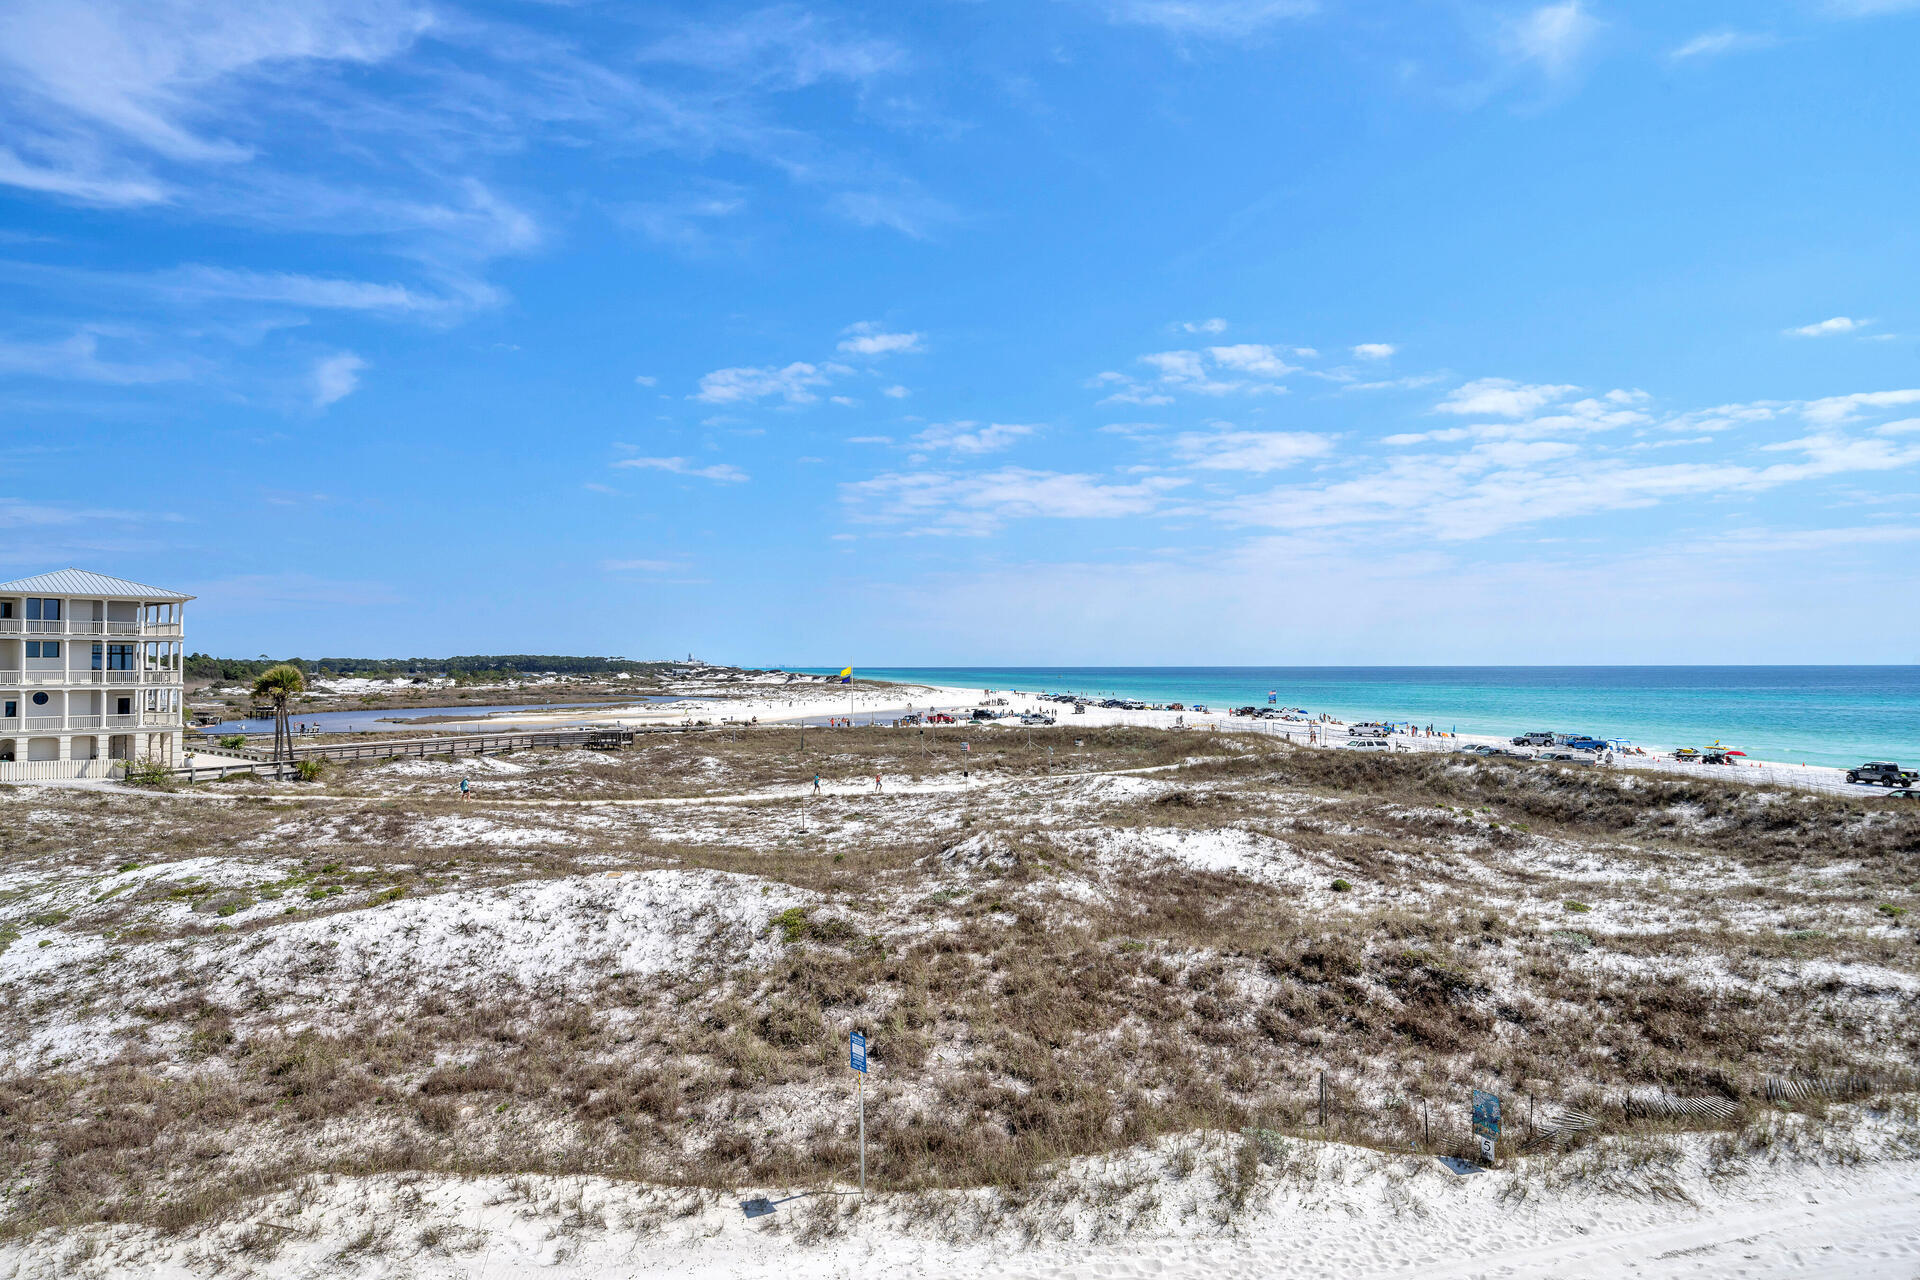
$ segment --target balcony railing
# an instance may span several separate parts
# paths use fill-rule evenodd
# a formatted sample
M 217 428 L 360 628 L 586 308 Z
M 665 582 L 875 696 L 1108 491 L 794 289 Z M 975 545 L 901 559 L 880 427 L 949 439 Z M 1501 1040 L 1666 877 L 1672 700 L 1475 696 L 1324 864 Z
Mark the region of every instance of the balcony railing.
M 97 715 L 0 717 L 0 737 L 27 733 L 109 731 L 141 729 L 169 729 L 182 727 L 177 719 L 166 713 L 144 712 L 127 715 Z
M 182 634 L 182 623 L 145 623 L 134 621 L 78 619 L 38 619 L 0 618 L 0 634 L 47 636 L 130 636 L 157 639 L 179 639 Z
M 111 670 L 86 670 L 76 671 L 54 670 L 0 670 L 0 688 L 31 687 L 158 685 L 181 684 L 181 673 L 168 669 L 154 669 L 145 671 Z

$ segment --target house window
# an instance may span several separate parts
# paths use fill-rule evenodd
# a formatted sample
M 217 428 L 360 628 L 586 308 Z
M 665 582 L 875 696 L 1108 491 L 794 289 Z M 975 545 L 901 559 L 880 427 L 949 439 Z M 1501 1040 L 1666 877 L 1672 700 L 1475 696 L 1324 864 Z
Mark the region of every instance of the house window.
M 0 619 L 11 619 L 15 617 L 14 604 L 10 599 L 6 601 L 0 601 Z
M 126 716 L 132 714 L 132 701 L 131 697 L 119 697 L 117 700 L 117 707 L 116 714 L 120 716 Z
M 32 701 L 36 706 L 42 706 L 46 705 L 49 699 L 49 695 L 44 692 L 36 692 L 30 696 Z
M 61 600 L 56 598 L 25 598 L 26 619 L 30 620 L 39 620 L 56 621 L 60 619 Z
M 133 663 L 135 646 L 131 644 L 108 644 L 106 648 L 107 670 L 128 671 L 135 669 Z
M 25 657 L 30 658 L 58 658 L 60 654 L 60 641 L 26 641 L 25 646 Z
M 7 700 L 4 704 L 4 711 L 0 713 L 0 718 L 6 718 L 10 719 L 18 716 L 18 704 L 17 700 Z

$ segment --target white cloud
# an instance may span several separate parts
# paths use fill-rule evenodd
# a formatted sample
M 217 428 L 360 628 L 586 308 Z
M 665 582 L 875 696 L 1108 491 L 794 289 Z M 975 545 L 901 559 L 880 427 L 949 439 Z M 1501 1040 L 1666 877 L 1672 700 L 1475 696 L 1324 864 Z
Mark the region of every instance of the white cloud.
M 700 388 L 693 398 L 704 402 L 717 404 L 748 403 L 771 397 L 777 397 L 793 405 L 812 403 L 818 399 L 813 389 L 828 385 L 833 374 L 840 371 L 837 366 L 819 366 L 804 362 L 794 362 L 781 368 L 739 367 L 718 369 L 700 378 Z
M 1891 391 L 1860 393 L 1818 399 L 1800 404 L 1800 411 L 1807 420 L 1820 426 L 1829 427 L 1844 423 L 1872 410 L 1896 408 L 1920 402 L 1920 388 Z
M 618 205 L 611 212 L 617 222 L 639 232 L 655 242 L 688 251 L 702 251 L 712 244 L 721 220 L 736 217 L 748 208 L 747 200 L 730 184 L 714 184 L 713 190 L 667 199 Z
M 1221 367 L 1270 379 L 1279 379 L 1297 371 L 1297 367 L 1286 364 L 1273 346 L 1260 344 L 1238 344 L 1230 346 L 1216 346 L 1208 349 L 1213 361 Z
M 1908 418 L 1887 423 L 1875 428 L 1875 434 L 1885 436 L 1893 436 L 1920 432 L 1920 418 Z
M 1837 15 L 1845 17 L 1870 17 L 1908 11 L 1920 7 L 1920 0 L 1827 0 L 1826 8 Z
M 27 162 L 8 147 L 0 146 L 0 184 L 45 194 L 64 196 L 82 203 L 115 206 L 150 204 L 168 199 L 171 193 L 165 185 L 148 177 L 131 174 L 116 176 L 93 174 L 47 167 Z
M 1487 415 L 1514 418 L 1523 417 L 1576 391 L 1578 387 L 1567 385 L 1528 385 L 1502 378 L 1483 378 L 1468 383 L 1448 393 L 1436 407 L 1436 411 L 1462 415 Z
M 1109 392 L 1099 403 L 1127 403 L 1151 406 L 1171 403 L 1176 391 L 1218 396 L 1235 393 L 1256 394 L 1284 394 L 1287 390 L 1280 380 L 1300 370 L 1286 362 L 1282 353 L 1310 354 L 1309 349 L 1280 347 L 1266 344 L 1245 343 L 1210 347 L 1203 350 L 1176 350 L 1148 353 L 1137 358 L 1157 375 L 1153 381 L 1143 381 L 1119 372 L 1106 371 L 1093 378 L 1089 384 Z
M 1199 468 L 1261 474 L 1290 467 L 1306 459 L 1326 456 L 1332 451 L 1333 441 L 1330 437 L 1307 432 L 1264 432 L 1228 429 L 1205 432 L 1187 432 L 1175 437 L 1173 447 L 1184 455 L 1189 465 Z
M 1038 428 L 1032 425 L 995 423 L 984 426 L 969 420 L 946 424 L 933 424 L 912 439 L 912 446 L 923 449 L 946 449 L 958 454 L 980 454 L 998 451 L 1035 432 Z
M 841 486 L 849 518 L 868 523 L 907 524 L 911 533 L 932 535 L 985 536 L 1010 520 L 1028 518 L 1107 519 L 1148 514 L 1160 507 L 1167 492 L 1184 482 L 1174 478 L 1149 477 L 1134 483 L 1112 484 L 1084 474 L 1059 473 L 1008 467 L 981 474 L 934 472 L 890 473 Z
M 888 190 L 850 190 L 837 193 L 828 202 L 829 208 L 838 215 L 862 227 L 891 229 L 914 239 L 927 239 L 936 228 L 955 220 L 956 213 L 948 204 L 917 190 L 911 184 L 901 183 Z
M 909 397 L 911 393 L 909 389 L 902 385 L 892 385 L 882 389 L 882 394 L 890 398 L 901 399 Z
M 1670 60 L 1679 61 L 1696 58 L 1710 58 L 1742 50 L 1764 48 L 1777 43 L 1774 37 L 1765 34 L 1744 32 L 1726 28 L 1701 33 L 1671 50 L 1668 55 Z
M 435 316 L 498 304 L 504 299 L 500 290 L 477 280 L 456 281 L 448 293 L 430 294 L 399 284 L 311 276 L 293 273 L 245 271 L 195 264 L 157 273 L 144 279 L 122 277 L 183 298 L 213 298 L 278 304 L 308 309 L 378 312 Z
M 1598 32 L 1600 23 L 1588 13 L 1581 0 L 1564 1 L 1540 6 L 1512 23 L 1506 32 L 1509 50 L 1520 59 L 1537 65 L 1547 76 L 1557 76 L 1570 69 Z
M 650 375 L 635 375 L 634 382 L 638 385 L 645 387 L 653 387 L 657 385 L 657 377 Z
M 1312 14 L 1318 9 L 1314 0 L 1101 0 L 1102 7 L 1113 22 L 1156 27 L 1176 36 L 1224 39 L 1248 37 L 1276 24 Z
M 689 28 L 655 44 L 641 56 L 646 60 L 678 63 L 718 71 L 781 88 L 803 88 L 825 80 L 865 81 L 885 74 L 905 70 L 910 61 L 906 50 L 894 42 L 859 34 L 813 12 L 790 5 L 777 5 L 752 12 L 729 24 Z
M 922 333 L 916 332 L 888 332 L 874 322 L 863 322 L 849 327 L 844 338 L 838 343 L 838 350 L 843 353 L 871 358 L 904 353 L 917 353 L 924 350 Z
M 197 127 L 207 85 L 225 78 L 301 61 L 371 63 L 385 60 L 409 45 L 433 24 L 426 8 L 374 0 L 294 0 L 266 7 L 185 1 L 167 4 L 112 0 L 85 6 L 58 0 L 26 0 L 11 6 L 0 28 L 0 63 L 10 64 L 15 90 L 34 96 L 72 119 L 83 120 L 172 160 L 227 163 L 249 158 L 249 146 L 204 134 Z
M 600 561 L 600 567 L 603 571 L 617 573 L 659 573 L 680 571 L 682 566 L 673 561 L 653 559 L 608 559 Z
M 618 460 L 611 464 L 615 468 L 649 469 L 660 470 L 675 474 L 729 483 L 743 482 L 749 479 L 748 475 L 732 464 L 715 464 L 697 467 L 684 457 L 636 457 Z
M 1364 360 L 1385 360 L 1395 355 L 1398 349 L 1393 343 L 1364 343 L 1353 346 L 1352 351 L 1354 358 Z
M 1836 316 L 1825 320 L 1784 331 L 1790 336 L 1815 337 L 1854 333 L 1870 325 L 1872 320 L 1858 320 L 1845 316 Z
M 1224 332 L 1229 327 L 1228 323 L 1224 318 L 1214 317 L 1197 322 L 1182 322 L 1179 327 L 1184 331 L 1191 334 L 1197 334 L 1216 335 Z
M 353 393 L 359 385 L 359 373 L 368 366 L 362 358 L 352 352 L 342 352 L 320 358 L 315 362 L 311 374 L 314 406 L 323 408 L 336 402 Z
M 100 354 L 99 334 L 91 330 L 82 330 L 63 340 L 41 343 L 17 343 L 0 340 L 0 373 L 123 385 L 129 385 L 179 380 L 189 377 L 190 370 L 185 362 L 176 360 L 136 363 L 103 359 Z

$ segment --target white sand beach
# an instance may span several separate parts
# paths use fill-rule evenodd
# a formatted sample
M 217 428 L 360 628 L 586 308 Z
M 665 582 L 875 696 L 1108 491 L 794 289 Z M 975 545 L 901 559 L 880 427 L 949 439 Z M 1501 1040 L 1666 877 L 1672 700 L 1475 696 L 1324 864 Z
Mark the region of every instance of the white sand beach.
M 566 711 L 527 711 L 453 723 L 525 728 L 585 724 L 639 727 L 707 722 L 716 725 L 776 725 L 846 718 L 856 723 L 888 723 L 892 718 L 935 710 L 962 715 L 981 707 L 1010 717 L 972 726 L 983 733 L 1018 729 L 1020 714 L 1051 715 L 1060 726 L 1094 728 L 1122 725 L 1146 728 L 1265 735 L 1309 745 L 1309 723 L 1236 717 L 1224 706 L 1203 712 L 1105 707 L 1090 702 L 1081 710 L 1035 693 L 987 687 L 860 683 L 848 686 L 812 677 L 776 685 L 741 696 L 736 685 L 726 686 L 724 696 L 702 690 L 673 701 Z M 1816 790 L 1873 793 L 1873 789 L 1850 786 L 1841 768 L 1753 759 L 1722 766 L 1683 763 L 1672 758 L 1670 744 L 1642 744 L 1645 754 L 1617 757 L 1620 766 Z M 1445 752 L 1468 746 L 1510 746 L 1503 735 L 1464 733 L 1430 736 L 1396 733 L 1390 740 L 1396 749 Z M 1347 723 L 1337 718 L 1315 723 L 1311 745 L 1338 748 L 1347 740 Z

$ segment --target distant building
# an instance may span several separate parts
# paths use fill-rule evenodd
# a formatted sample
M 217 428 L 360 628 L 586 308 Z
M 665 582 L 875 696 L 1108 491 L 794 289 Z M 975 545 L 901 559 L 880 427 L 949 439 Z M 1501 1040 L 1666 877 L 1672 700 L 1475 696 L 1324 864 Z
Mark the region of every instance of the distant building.
M 116 761 L 150 759 L 172 764 L 183 763 L 183 606 L 192 596 L 72 568 L 0 584 L 0 782 L 109 776 Z

